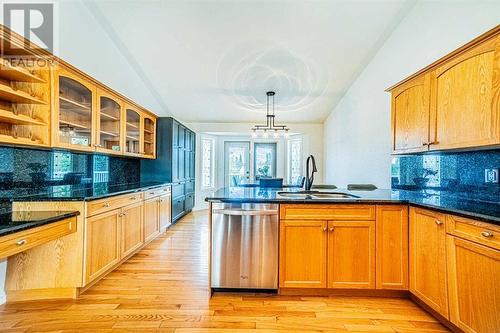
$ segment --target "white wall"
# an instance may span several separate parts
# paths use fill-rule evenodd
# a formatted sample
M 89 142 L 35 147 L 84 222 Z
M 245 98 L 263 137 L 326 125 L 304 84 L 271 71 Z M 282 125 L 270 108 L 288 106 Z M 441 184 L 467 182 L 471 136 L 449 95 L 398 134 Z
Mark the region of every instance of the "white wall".
M 368 65 L 355 81 L 324 123 L 325 181 L 344 188 L 348 183 L 372 183 L 381 188 L 390 188 L 390 157 L 391 149 L 390 126 L 390 94 L 383 91 L 388 87 L 394 84 L 471 40 L 500 23 L 500 1 L 479 1 L 419 1 L 415 6 L 396 28 Z
M 196 171 L 197 179 L 200 179 L 200 139 L 202 135 L 209 134 L 216 140 L 215 150 L 216 172 L 215 177 L 216 189 L 223 187 L 224 162 L 223 151 L 225 141 L 236 141 L 240 140 L 253 141 L 250 135 L 253 124 L 247 123 L 186 123 L 186 126 L 196 132 L 197 136 L 196 155 Z M 300 124 L 291 123 L 287 124 L 295 135 L 300 135 L 303 139 L 303 154 L 304 158 L 310 154 L 314 155 L 318 166 L 318 172 L 315 176 L 315 184 L 322 184 L 324 172 L 322 167 L 323 163 L 323 124 L 310 123 Z M 278 141 L 277 152 L 277 169 L 278 177 L 285 177 L 286 143 L 283 139 Z M 199 180 L 196 185 L 196 198 L 195 209 L 203 209 L 208 206 L 204 201 L 204 197 L 211 194 L 206 191 L 201 191 Z M 268 142 L 274 141 L 271 137 Z

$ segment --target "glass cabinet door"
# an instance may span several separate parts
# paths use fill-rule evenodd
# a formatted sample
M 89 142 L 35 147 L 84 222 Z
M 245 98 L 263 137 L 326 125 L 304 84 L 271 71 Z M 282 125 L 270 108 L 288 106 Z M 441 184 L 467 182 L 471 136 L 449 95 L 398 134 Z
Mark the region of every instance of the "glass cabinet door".
M 141 117 L 138 112 L 131 109 L 127 109 L 126 112 L 126 152 L 134 154 L 140 154 L 140 135 Z
M 63 146 L 76 146 L 85 149 L 85 148 L 92 149 L 92 108 L 93 92 L 84 84 L 72 78 L 63 75 L 59 75 L 59 116 L 58 143 Z
M 155 129 L 155 123 L 152 119 L 145 117 L 144 120 L 144 128 L 143 133 L 144 141 L 144 146 L 143 153 L 146 155 L 152 156 L 154 155 L 154 151 Z
M 99 130 L 98 132 L 97 147 L 99 151 L 110 152 L 116 152 L 118 153 L 122 151 L 120 142 L 121 132 L 121 105 L 112 98 L 105 96 L 100 96 L 99 101 Z

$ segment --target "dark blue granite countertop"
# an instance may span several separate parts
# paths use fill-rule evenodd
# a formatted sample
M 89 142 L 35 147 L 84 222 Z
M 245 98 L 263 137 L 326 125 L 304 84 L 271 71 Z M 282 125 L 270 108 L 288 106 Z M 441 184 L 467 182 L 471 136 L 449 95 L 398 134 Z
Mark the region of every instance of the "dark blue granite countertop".
M 21 211 L 17 212 L 13 212 L 2 214 L 0 214 L 0 237 L 9 234 L 32 228 L 38 227 L 47 224 L 62 220 L 67 218 L 74 217 L 80 214 L 78 211 Z
M 444 212 L 472 218 L 500 225 L 500 200 L 496 202 L 492 202 L 475 200 L 470 200 L 445 191 L 425 190 L 418 191 L 400 190 L 386 190 L 382 189 L 371 191 L 350 191 L 342 189 L 333 190 L 330 192 L 341 192 L 357 196 L 356 198 L 334 199 L 329 198 L 315 199 L 309 199 L 282 197 L 277 193 L 281 191 L 293 192 L 302 190 L 287 188 L 280 189 L 266 188 L 227 187 L 218 190 L 211 196 L 204 200 L 211 202 L 231 202 L 236 203 L 240 202 L 259 203 L 369 203 L 377 204 L 407 203 L 411 205 L 438 210 Z
M 171 184 L 169 183 L 149 182 L 143 183 L 127 183 L 123 184 L 105 183 L 97 183 L 70 185 L 61 185 L 29 190 L 25 189 L 13 189 L 0 191 L 0 198 L 8 199 L 11 201 L 89 201 L 117 195 L 141 191 L 161 186 Z

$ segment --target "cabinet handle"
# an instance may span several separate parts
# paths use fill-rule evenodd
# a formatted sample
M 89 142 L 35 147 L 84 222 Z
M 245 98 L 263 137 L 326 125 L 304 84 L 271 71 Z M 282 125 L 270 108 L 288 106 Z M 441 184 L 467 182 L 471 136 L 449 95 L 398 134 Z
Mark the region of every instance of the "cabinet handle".
M 110 207 L 110 204 L 106 202 L 106 203 L 103 204 L 103 207 Z
M 124 211 L 124 213 L 122 213 L 122 216 L 126 216 L 127 215 Z
M 19 239 L 16 243 L 16 245 L 21 246 L 27 243 L 27 240 L 25 239 L 21 239 L 20 241 Z
M 427 142 L 424 142 L 423 141 L 422 146 L 427 146 L 431 143 Z
M 134 197 L 131 197 L 130 200 L 136 200 L 138 198 Z
M 439 144 L 439 141 L 433 141 L 428 143 L 430 144 L 428 145 L 434 145 Z
M 104 147 L 100 144 L 94 144 L 95 147 Z
M 155 194 L 155 192 L 151 192 L 148 194 L 153 195 Z
M 328 231 L 333 232 L 334 230 L 334 228 L 332 227 L 328 229 L 330 230 Z
M 482 236 L 487 238 L 491 238 L 493 237 L 493 233 L 486 231 L 485 231 L 481 232 L 481 234 Z
M 443 222 L 439 220 L 435 220 L 435 223 L 439 226 L 443 224 Z

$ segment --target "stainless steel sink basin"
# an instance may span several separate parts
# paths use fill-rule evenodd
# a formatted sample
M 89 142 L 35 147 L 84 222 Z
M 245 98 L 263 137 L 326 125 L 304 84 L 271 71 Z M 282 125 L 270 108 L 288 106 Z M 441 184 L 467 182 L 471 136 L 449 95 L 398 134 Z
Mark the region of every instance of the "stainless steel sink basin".
M 296 192 L 278 192 L 277 194 L 282 197 L 290 198 L 295 199 L 340 199 L 359 198 L 358 196 L 340 192 L 330 192 L 308 191 L 300 191 Z

